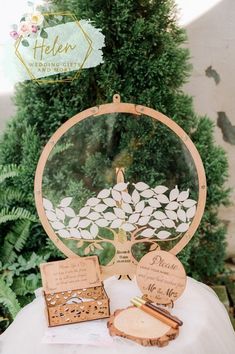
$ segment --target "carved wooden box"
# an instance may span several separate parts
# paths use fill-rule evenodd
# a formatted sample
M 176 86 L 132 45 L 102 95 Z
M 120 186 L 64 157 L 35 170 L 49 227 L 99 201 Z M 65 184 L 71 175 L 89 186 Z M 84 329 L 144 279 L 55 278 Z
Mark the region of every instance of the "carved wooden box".
M 45 310 L 48 323 L 48 327 L 74 323 L 110 317 L 109 303 L 109 299 L 105 291 L 100 278 L 99 266 L 97 256 L 83 258 L 74 258 L 63 261 L 53 262 L 41 264 L 41 269 L 44 295 L 46 306 Z

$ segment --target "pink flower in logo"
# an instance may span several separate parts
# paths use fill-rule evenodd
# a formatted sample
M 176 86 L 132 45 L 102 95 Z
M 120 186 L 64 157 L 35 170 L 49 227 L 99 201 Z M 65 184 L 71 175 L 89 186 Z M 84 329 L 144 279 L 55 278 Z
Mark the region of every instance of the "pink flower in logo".
M 15 40 L 19 38 L 19 33 L 18 35 L 17 31 L 14 30 L 10 32 L 10 36 L 14 39 L 15 39 Z
M 37 33 L 38 29 L 38 27 L 37 26 L 32 24 L 31 27 L 31 32 L 33 33 Z
M 27 22 L 23 21 L 20 23 L 19 34 L 19 35 L 25 37 L 29 35 L 30 31 L 30 24 Z

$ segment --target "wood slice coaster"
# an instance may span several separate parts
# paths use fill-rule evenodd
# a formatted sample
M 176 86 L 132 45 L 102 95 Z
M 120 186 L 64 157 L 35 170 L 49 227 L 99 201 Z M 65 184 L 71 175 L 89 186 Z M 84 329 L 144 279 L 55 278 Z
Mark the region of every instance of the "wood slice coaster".
M 175 339 L 179 333 L 179 329 L 174 329 L 136 307 L 132 306 L 125 309 L 117 310 L 111 316 L 107 324 L 111 336 L 118 336 L 129 339 L 138 343 L 144 346 L 157 346 L 162 347 L 167 345 L 169 341 Z

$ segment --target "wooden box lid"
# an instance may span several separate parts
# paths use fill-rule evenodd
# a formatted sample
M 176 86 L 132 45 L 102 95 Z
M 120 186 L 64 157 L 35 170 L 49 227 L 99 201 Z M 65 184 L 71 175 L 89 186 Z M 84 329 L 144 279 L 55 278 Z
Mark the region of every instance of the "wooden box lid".
M 101 286 L 102 284 L 100 270 L 97 256 L 92 256 L 81 258 L 75 257 L 60 261 L 51 262 L 47 263 L 42 263 L 40 267 L 42 278 L 43 289 L 46 294 L 50 293 L 63 292 L 63 291 L 81 289 L 92 287 Z

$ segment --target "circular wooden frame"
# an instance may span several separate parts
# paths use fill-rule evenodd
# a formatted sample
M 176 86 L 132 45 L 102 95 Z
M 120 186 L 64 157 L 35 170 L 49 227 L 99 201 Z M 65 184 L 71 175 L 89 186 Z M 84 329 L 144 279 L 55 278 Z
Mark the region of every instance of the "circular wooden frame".
M 78 256 L 61 241 L 52 228 L 47 218 L 43 205 L 42 184 L 43 174 L 47 160 L 53 148 L 58 141 L 71 127 L 87 118 L 94 116 L 98 117 L 105 114 L 118 113 L 127 113 L 137 115 L 143 114 L 152 118 L 164 124 L 178 136 L 187 148 L 195 164 L 198 180 L 199 191 L 196 214 L 187 232 L 182 237 L 178 243 L 169 251 L 175 255 L 183 249 L 193 236 L 198 227 L 204 211 L 206 200 L 206 177 L 202 161 L 197 149 L 190 138 L 180 126 L 168 117 L 155 110 L 145 106 L 128 103 L 124 103 L 120 102 L 120 96 L 116 93 L 113 98 L 113 103 L 105 104 L 87 109 L 75 115 L 58 128 L 58 129 L 52 136 L 44 148 L 41 155 L 36 169 L 34 189 L 35 201 L 38 214 L 45 231 L 57 247 L 68 257 Z

